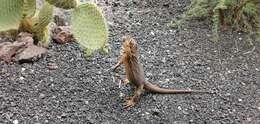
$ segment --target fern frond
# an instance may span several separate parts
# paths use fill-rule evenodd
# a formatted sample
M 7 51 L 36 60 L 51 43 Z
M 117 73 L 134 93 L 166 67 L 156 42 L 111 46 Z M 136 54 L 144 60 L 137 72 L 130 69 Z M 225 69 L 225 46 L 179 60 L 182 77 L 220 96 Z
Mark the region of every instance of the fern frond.
M 256 6 L 254 3 L 250 2 L 246 4 L 243 8 L 244 9 L 242 9 L 245 14 L 251 17 L 253 17 L 257 15 Z
M 214 42 L 218 42 L 219 40 L 219 36 L 218 32 L 219 32 L 220 18 L 220 12 L 219 11 L 221 10 L 218 9 L 216 9 L 212 12 L 214 12 L 213 15 L 213 26 L 212 31 L 213 35 L 212 39 Z

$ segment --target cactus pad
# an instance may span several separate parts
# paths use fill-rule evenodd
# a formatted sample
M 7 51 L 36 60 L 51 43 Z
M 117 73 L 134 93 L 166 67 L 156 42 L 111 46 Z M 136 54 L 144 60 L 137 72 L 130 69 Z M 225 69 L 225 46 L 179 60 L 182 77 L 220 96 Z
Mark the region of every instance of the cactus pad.
M 23 4 L 23 0 L 1 0 L 0 3 L 0 31 L 3 31 L 11 29 L 17 29 L 21 20 L 22 20 Z
M 77 5 L 77 1 L 75 0 L 46 0 L 46 1 L 55 6 L 59 8 L 68 9 L 75 8 Z
M 100 8 L 97 7 L 96 4 L 91 3 L 87 3 L 81 5 L 74 9 L 73 13 L 72 14 L 72 31 L 77 41 L 85 48 L 86 48 L 86 54 L 90 55 L 94 50 L 100 50 L 104 49 L 107 43 L 108 39 L 108 31 L 105 18 L 103 16 Z
M 23 13 L 24 18 L 25 16 L 28 17 L 33 17 L 35 15 L 36 9 L 36 0 L 24 0 Z

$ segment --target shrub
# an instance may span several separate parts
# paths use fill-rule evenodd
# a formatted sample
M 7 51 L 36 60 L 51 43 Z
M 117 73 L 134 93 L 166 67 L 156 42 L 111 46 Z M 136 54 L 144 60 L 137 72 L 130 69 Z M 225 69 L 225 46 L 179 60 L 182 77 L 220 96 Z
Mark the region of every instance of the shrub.
M 222 26 L 223 30 L 225 30 L 229 29 L 227 28 L 237 31 L 243 31 L 247 33 L 248 33 L 248 39 L 252 45 L 252 41 L 254 38 L 254 33 L 255 31 L 256 41 L 260 41 L 260 13 L 259 9 L 260 0 L 192 0 L 190 6 L 189 6 L 187 11 L 180 20 L 174 21 L 171 24 L 171 26 L 176 27 L 188 20 L 196 18 L 199 19 L 208 17 L 212 18 L 213 24 L 212 30 L 213 34 L 213 41 L 219 41 L 219 31 Z

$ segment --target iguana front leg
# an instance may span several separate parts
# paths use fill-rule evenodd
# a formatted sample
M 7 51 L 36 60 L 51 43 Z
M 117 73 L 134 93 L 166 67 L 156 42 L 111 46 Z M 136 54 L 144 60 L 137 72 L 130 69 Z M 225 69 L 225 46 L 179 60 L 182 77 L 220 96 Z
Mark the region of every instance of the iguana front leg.
M 120 81 L 125 85 L 129 84 L 131 82 L 127 79 L 122 80 Z
M 110 70 L 114 71 L 121 65 L 123 64 L 124 58 L 126 56 L 122 55 L 117 63 L 118 64 L 116 64 L 110 68 L 112 69 Z

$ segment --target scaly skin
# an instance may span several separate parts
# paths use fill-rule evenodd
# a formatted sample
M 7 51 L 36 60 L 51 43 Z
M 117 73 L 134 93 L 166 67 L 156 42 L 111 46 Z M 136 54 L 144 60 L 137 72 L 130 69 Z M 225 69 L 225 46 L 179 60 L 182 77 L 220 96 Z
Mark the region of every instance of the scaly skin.
M 127 100 L 125 104 L 125 108 L 131 107 L 135 106 L 138 101 L 143 90 L 144 89 L 154 93 L 168 94 L 183 93 L 195 93 L 193 92 L 200 93 L 210 93 L 205 91 L 191 90 L 182 90 L 172 89 L 162 88 L 152 84 L 149 82 L 145 80 L 145 78 L 143 68 L 141 64 L 139 63 L 138 54 L 138 48 L 137 43 L 132 37 L 128 36 L 123 38 L 123 51 L 121 56 L 117 64 L 112 67 L 113 71 L 115 71 L 119 66 L 123 64 L 125 66 L 125 70 L 127 79 L 121 81 L 125 84 L 130 83 L 134 85 L 135 87 L 134 96 Z

